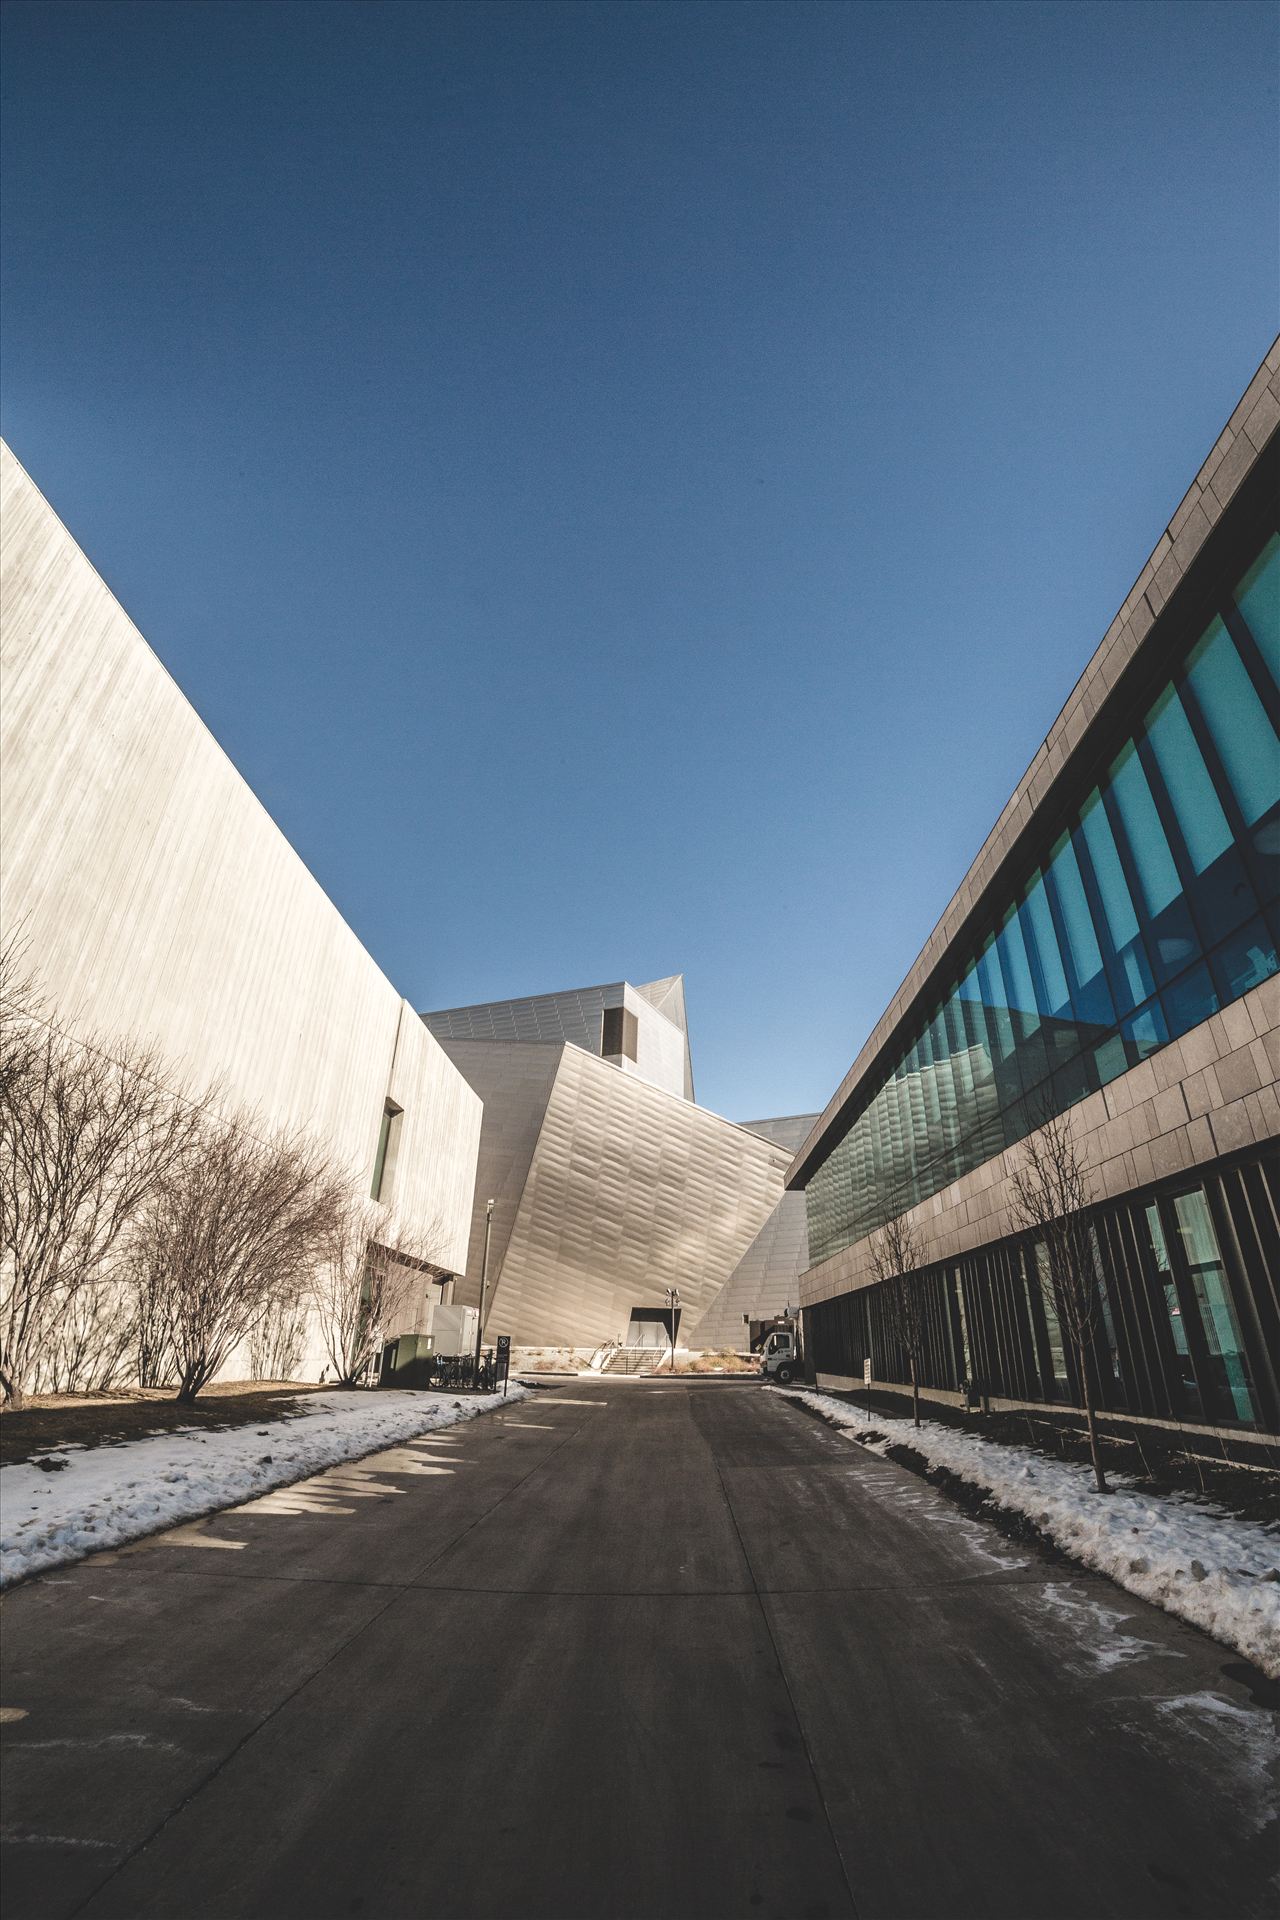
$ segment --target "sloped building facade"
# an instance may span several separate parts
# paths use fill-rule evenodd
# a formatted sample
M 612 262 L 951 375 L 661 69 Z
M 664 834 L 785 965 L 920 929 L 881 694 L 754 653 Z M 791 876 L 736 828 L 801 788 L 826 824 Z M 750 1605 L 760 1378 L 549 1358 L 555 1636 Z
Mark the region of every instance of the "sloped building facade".
M 454 1298 L 480 1303 L 488 1201 L 492 1198 L 485 1312 L 486 1339 L 505 1332 L 518 1347 L 595 1348 L 610 1341 L 644 1344 L 666 1325 L 667 1287 L 680 1290 L 679 1342 L 702 1347 L 700 1323 L 751 1249 L 776 1248 L 792 1277 L 797 1203 L 786 1202 L 787 1231 L 761 1237 L 783 1204 L 782 1180 L 793 1149 L 794 1122 L 741 1127 L 695 1105 L 682 979 L 679 975 L 636 987 L 627 981 L 535 998 L 423 1014 L 423 1019 L 483 1101 L 484 1115 L 467 1272 Z M 743 1345 L 741 1308 L 733 1337 L 725 1345 Z

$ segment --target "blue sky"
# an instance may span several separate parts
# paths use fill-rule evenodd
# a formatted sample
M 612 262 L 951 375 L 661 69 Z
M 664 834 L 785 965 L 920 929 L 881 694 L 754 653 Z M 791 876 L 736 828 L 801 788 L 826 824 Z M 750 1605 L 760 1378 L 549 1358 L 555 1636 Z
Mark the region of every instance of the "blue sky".
M 1277 314 L 1277 14 L 1270 5 L 472 4 L 10 4 L 4 11 L 4 434 L 347 919 L 411 1001 L 429 1007 L 686 971 L 700 1099 L 739 1119 L 821 1107 L 901 980 L 1270 342 Z

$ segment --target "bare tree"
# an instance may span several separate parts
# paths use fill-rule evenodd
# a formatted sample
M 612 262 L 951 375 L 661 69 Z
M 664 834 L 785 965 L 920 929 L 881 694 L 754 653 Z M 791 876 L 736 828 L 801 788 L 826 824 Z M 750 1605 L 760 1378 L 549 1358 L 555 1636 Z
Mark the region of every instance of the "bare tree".
M 9 1003 L 4 1007 L 7 1029 L 0 1114 L 0 1391 L 10 1404 L 20 1404 L 36 1372 L 38 1357 L 64 1341 L 63 1365 L 73 1362 L 78 1373 L 99 1371 L 105 1354 L 84 1352 L 84 1342 L 101 1333 L 115 1339 L 105 1296 L 96 1309 L 83 1296 L 88 1288 L 111 1285 L 125 1239 L 144 1201 L 181 1157 L 198 1124 L 198 1111 L 161 1085 L 160 1061 L 146 1050 L 75 1037 L 54 1022 Z M 79 1330 L 67 1319 L 75 1310 Z
M 925 1329 L 923 1282 L 919 1269 L 923 1258 L 918 1236 L 906 1213 L 893 1218 L 871 1239 L 869 1251 L 872 1273 L 882 1285 L 882 1297 L 893 1338 L 906 1354 L 913 1397 L 913 1424 L 920 1427 L 919 1376 L 923 1358 Z
M 1034 1236 L 1036 1266 L 1044 1304 L 1055 1314 L 1072 1347 L 1086 1419 L 1091 1459 L 1098 1492 L 1107 1492 L 1094 1407 L 1092 1357 L 1099 1310 L 1097 1285 L 1089 1229 L 1087 1180 L 1066 1114 L 1050 1116 L 1021 1146 L 1021 1162 L 1012 1178 L 1011 1218 L 1014 1229 Z
M 339 1384 L 350 1385 L 362 1375 L 423 1272 L 443 1271 L 431 1257 L 441 1238 L 440 1222 L 434 1220 L 424 1232 L 414 1234 L 393 1223 L 386 1207 L 350 1198 L 335 1219 L 326 1257 L 316 1274 L 312 1296 L 329 1357 Z
M 190 1404 L 241 1343 L 250 1340 L 283 1299 L 300 1300 L 309 1284 L 314 1263 L 322 1257 L 340 1201 L 340 1188 L 316 1146 L 297 1136 L 256 1137 L 250 1116 L 207 1119 L 191 1148 L 169 1170 L 147 1202 L 136 1246 L 137 1286 L 164 1302 L 179 1400 Z

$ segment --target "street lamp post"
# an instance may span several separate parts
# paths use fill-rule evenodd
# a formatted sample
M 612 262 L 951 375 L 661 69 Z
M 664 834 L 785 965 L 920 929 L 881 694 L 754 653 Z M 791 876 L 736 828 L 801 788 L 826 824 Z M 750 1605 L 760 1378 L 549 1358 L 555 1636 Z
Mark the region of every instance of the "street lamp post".
M 676 1339 L 676 1315 L 680 1302 L 680 1296 L 678 1288 L 668 1286 L 665 1290 L 669 1305 L 671 1336 L 671 1345 L 669 1370 L 674 1372 L 675 1345 Z
M 475 1348 L 473 1384 L 478 1390 L 479 1382 L 487 1284 L 487 1272 L 489 1256 L 492 1218 L 495 1202 L 492 1198 L 487 1201 L 482 1262 L 481 1289 L 477 1323 L 477 1331 Z

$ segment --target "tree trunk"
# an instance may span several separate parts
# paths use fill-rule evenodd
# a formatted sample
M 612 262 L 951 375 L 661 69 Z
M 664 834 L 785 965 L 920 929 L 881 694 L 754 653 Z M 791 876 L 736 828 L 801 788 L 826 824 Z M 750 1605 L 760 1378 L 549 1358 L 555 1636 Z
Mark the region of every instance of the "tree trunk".
M 1088 1357 L 1083 1341 L 1078 1349 L 1078 1361 L 1091 1458 L 1097 1491 L 1104 1494 L 1109 1491 L 1105 1477 L 1093 1404 L 1093 1393 L 1088 1371 Z

